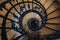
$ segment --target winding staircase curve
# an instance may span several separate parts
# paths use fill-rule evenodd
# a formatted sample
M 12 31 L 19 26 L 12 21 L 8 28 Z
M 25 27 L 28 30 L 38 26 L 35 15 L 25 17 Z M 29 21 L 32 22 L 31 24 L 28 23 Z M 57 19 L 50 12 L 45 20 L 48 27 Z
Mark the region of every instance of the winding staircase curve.
M 0 4 L 0 40 L 18 40 L 24 36 L 26 36 L 23 38 L 28 37 L 28 39 L 26 40 L 46 40 L 44 39 L 49 40 L 51 40 L 60 38 L 60 1 L 59 0 L 55 1 L 57 0 L 7 0 L 3 2 Z M 32 27 L 32 23 L 33 25 L 35 27 Z M 35 25 L 36 24 L 38 25 Z M 36 27 L 37 26 L 39 27 Z M 17 35 L 18 34 L 20 35 Z

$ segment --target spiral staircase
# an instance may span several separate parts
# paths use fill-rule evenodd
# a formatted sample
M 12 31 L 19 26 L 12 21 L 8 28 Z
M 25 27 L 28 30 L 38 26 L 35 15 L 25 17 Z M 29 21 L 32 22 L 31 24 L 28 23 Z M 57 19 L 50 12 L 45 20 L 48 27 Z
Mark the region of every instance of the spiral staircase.
M 60 39 L 60 0 L 1 0 L 0 3 L 0 40 L 55 40 Z

